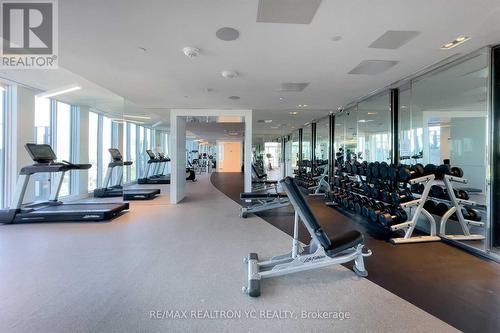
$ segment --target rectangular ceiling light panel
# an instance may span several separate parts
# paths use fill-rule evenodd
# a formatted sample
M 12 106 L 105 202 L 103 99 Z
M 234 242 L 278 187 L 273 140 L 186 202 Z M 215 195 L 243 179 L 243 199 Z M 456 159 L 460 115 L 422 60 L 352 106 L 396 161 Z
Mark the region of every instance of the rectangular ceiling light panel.
M 375 75 L 386 71 L 397 64 L 399 61 L 385 60 L 367 60 L 363 61 L 350 71 L 349 74 Z
M 278 91 L 283 92 L 302 92 L 309 84 L 309 82 L 298 83 L 292 82 L 283 82 L 285 83 L 281 83 L 280 87 L 278 90 Z
M 418 31 L 405 31 L 389 30 L 382 35 L 369 46 L 370 48 L 385 49 L 397 49 L 407 43 L 411 40 L 419 35 L 421 33 Z
M 259 0 L 257 18 L 257 22 L 270 23 L 304 24 L 310 24 L 322 0 Z

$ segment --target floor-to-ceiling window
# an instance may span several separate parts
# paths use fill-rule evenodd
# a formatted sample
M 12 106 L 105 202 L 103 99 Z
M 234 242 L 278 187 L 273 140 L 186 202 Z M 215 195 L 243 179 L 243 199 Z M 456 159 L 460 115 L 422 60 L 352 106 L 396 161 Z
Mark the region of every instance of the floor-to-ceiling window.
M 296 131 L 292 133 L 291 138 L 291 145 L 290 168 L 288 168 L 289 172 L 288 176 L 293 176 L 293 175 L 298 169 L 298 165 L 297 165 L 299 158 L 299 133 L 300 132 Z
M 88 144 L 89 152 L 89 162 L 92 166 L 88 171 L 88 187 L 89 191 L 91 191 L 96 188 L 97 188 L 98 184 L 98 130 L 99 115 L 94 112 L 89 112 L 89 140 Z
M 102 184 L 103 180 L 104 180 L 108 165 L 111 160 L 110 154 L 109 152 L 109 148 L 113 148 L 113 140 L 112 121 L 110 118 L 103 116 L 102 125 L 102 141 L 101 148 L 102 146 L 101 155 L 101 164 L 99 168 L 101 176 L 101 182 L 100 186 L 106 186 L 106 184 Z
M 71 134 L 71 106 L 67 104 L 61 102 L 57 102 L 56 125 L 56 131 L 55 136 L 56 140 L 55 145 L 56 149 L 56 153 L 58 160 L 62 160 L 71 161 L 71 145 L 72 141 Z M 65 196 L 70 195 L 71 191 L 70 186 L 70 173 L 68 172 L 64 176 L 60 191 L 60 196 Z
M 128 152 L 127 157 L 127 159 L 133 162 L 131 166 L 130 167 L 130 181 L 134 181 L 138 178 L 137 171 L 139 161 L 137 157 L 137 125 L 133 124 L 134 123 L 129 123 L 128 130 L 129 141 L 130 143 Z
M 345 159 L 350 161 L 360 156 L 358 153 L 360 151 L 360 147 L 358 147 L 358 143 L 357 136 L 358 138 L 357 127 L 358 122 L 357 113 L 357 106 L 352 108 L 351 108 L 344 111 L 345 117 L 345 121 L 344 126 L 345 130 L 344 143 L 344 153 Z M 364 142 L 360 140 L 359 143 L 361 144 Z M 364 158 L 362 153 L 361 157 Z
M 329 149 L 330 145 L 329 136 L 329 117 L 323 119 L 316 124 L 316 137 L 315 158 L 318 160 L 328 160 Z
M 34 119 L 35 123 L 35 135 L 36 143 L 41 144 L 51 144 L 51 100 L 46 98 L 35 98 L 35 115 Z M 44 173 L 38 173 L 32 176 L 34 184 L 35 200 L 40 200 L 48 198 L 51 189 L 50 180 L 50 174 Z
M 345 125 L 346 115 L 343 113 L 342 113 L 335 115 L 334 141 L 333 141 L 335 156 L 336 163 L 342 164 L 344 160 L 345 150 L 344 151 L 345 143 Z

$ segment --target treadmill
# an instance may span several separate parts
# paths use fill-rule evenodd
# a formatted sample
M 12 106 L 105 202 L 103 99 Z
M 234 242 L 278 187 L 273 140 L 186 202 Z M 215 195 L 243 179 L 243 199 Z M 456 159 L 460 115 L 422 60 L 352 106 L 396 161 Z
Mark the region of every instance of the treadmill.
M 131 165 L 133 161 L 123 161 L 123 158 L 119 150 L 115 148 L 108 149 L 113 161 L 108 164 L 107 171 L 103 182 L 104 186 L 103 188 L 94 189 L 94 197 L 102 198 L 105 197 L 123 197 L 124 200 L 149 200 L 153 199 L 160 194 L 160 189 L 123 189 L 122 183 L 123 179 L 123 167 Z M 111 185 L 113 171 L 116 167 L 117 169 L 116 179 L 118 180 L 115 185 Z
M 17 186 L 10 208 L 6 209 L 0 211 L 0 223 L 41 222 L 72 222 L 99 221 L 108 220 L 116 217 L 125 210 L 128 210 L 129 206 L 128 202 L 110 203 L 64 203 L 58 200 L 60 190 L 66 172 L 73 170 L 86 170 L 91 168 L 91 164 L 73 164 L 67 161 L 55 162 L 56 156 L 50 145 L 29 143 L 24 146 L 36 164 L 28 166 L 22 168 L 19 175 Z M 31 175 L 39 173 L 55 173 L 54 181 L 56 191 L 51 191 L 50 196 L 48 201 L 31 203 L 24 205 L 22 204 Z
M 149 157 L 145 170 L 144 177 L 138 179 L 138 184 L 170 184 L 170 176 L 162 175 L 166 167 L 166 163 L 171 161 L 167 156 L 167 158 L 162 155 L 158 158 L 155 155 L 150 149 L 146 150 Z

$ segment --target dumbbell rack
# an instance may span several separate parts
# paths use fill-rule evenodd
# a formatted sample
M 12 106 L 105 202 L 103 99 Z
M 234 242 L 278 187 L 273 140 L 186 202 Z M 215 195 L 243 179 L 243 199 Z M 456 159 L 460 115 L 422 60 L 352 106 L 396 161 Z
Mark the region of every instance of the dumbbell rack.
M 328 176 L 328 168 L 324 166 L 324 169 L 322 173 L 318 176 L 312 178 L 316 181 L 316 185 L 313 187 L 309 189 L 314 191 L 311 195 L 325 195 L 326 192 L 330 191 L 330 185 L 327 180 Z M 321 193 L 320 191 L 322 187 L 325 188 L 325 193 Z
M 427 200 L 431 187 L 436 184 L 435 175 L 429 175 L 413 179 L 408 182 L 411 184 L 424 184 L 424 190 L 420 197 L 420 198 L 400 204 L 400 207 L 405 208 L 412 208 L 416 207 L 411 219 L 407 221 L 390 227 L 391 231 L 403 230 L 406 234 L 402 237 L 396 238 L 391 238 L 390 242 L 394 244 L 414 243 L 423 242 L 440 241 L 441 237 L 437 236 L 436 224 L 434 218 L 424 207 L 425 201 Z M 425 236 L 412 236 L 418 221 L 421 214 L 428 220 L 430 227 L 429 235 Z
M 439 233 L 442 238 L 461 241 L 466 240 L 484 240 L 486 236 L 475 234 L 470 234 L 470 226 L 484 227 L 484 222 L 468 220 L 464 218 L 462 211 L 462 206 L 475 206 L 478 204 L 473 201 L 460 199 L 456 197 L 453 188 L 452 182 L 455 182 L 464 184 L 468 183 L 467 179 L 449 175 L 445 175 L 442 181 L 435 185 L 444 185 L 451 200 L 437 199 L 451 204 L 451 206 L 445 214 L 441 217 L 440 226 L 440 231 Z M 446 234 L 446 223 L 455 212 L 459 223 L 463 231 L 463 235 L 450 235 Z

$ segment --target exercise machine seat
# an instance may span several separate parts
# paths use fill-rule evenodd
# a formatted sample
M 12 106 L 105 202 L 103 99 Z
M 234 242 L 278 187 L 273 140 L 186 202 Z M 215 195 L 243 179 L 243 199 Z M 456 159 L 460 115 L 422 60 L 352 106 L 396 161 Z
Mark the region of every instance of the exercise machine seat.
M 247 193 L 241 193 L 240 195 L 240 199 L 257 199 L 276 198 L 283 198 L 287 197 L 286 193 L 258 193 L 251 192 Z
M 330 240 L 331 246 L 327 249 L 325 249 L 327 255 L 331 257 L 348 249 L 357 246 L 358 244 L 362 244 L 364 240 L 362 235 L 359 231 L 355 230 L 351 230 L 337 236 L 331 237 Z
M 305 198 L 296 184 L 294 179 L 290 177 L 287 177 L 280 181 L 294 208 L 298 213 L 313 238 L 317 240 L 319 244 L 323 247 L 328 256 L 333 256 L 347 249 L 363 243 L 363 237 L 361 233 L 355 230 L 352 230 L 330 238 L 328 236 L 322 229 Z

